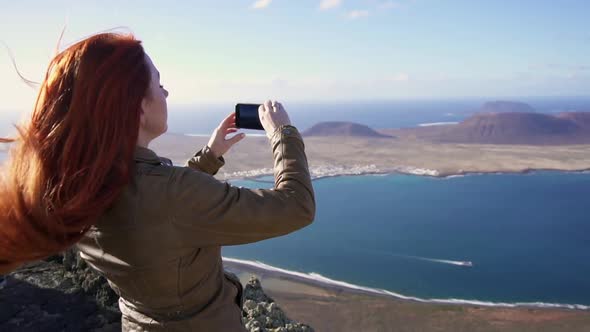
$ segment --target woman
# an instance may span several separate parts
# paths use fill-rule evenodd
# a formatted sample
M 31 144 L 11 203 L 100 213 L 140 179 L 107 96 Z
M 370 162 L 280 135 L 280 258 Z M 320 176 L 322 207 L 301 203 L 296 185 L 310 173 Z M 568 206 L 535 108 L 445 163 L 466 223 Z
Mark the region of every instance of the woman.
M 252 190 L 234 187 L 212 177 L 224 163 L 222 155 L 244 136 L 239 135 L 227 140 L 225 136 L 236 131 L 234 116 L 228 116 L 215 131 L 207 146 L 195 154 L 184 167 L 175 167 L 148 148 L 149 143 L 167 130 L 167 92 L 159 82 L 159 74 L 139 42 L 131 36 L 112 34 L 99 34 L 75 44 L 53 58 L 41 88 L 30 122 L 19 130 L 20 135 L 11 154 L 11 162 L 0 183 L 0 273 L 7 273 L 25 262 L 43 258 L 77 244 L 82 258 L 107 278 L 111 286 L 119 295 L 123 330 L 168 331 L 242 331 L 241 314 L 241 286 L 238 280 L 224 273 L 219 246 L 248 243 L 289 233 L 311 223 L 315 213 L 315 202 L 302 139 L 280 103 L 267 101 L 259 110 L 260 118 L 271 144 L 274 160 L 275 187 L 270 190 Z

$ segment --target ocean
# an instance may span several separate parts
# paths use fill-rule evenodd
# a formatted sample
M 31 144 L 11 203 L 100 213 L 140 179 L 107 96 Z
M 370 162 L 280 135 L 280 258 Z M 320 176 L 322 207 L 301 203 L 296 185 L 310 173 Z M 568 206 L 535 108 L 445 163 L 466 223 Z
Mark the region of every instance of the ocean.
M 223 247 L 223 257 L 260 262 L 288 270 L 304 273 L 317 280 L 330 279 L 423 299 L 442 299 L 449 302 L 476 301 L 494 303 L 526 303 L 539 306 L 572 305 L 585 309 L 590 303 L 590 220 L 589 214 L 590 174 L 578 173 L 540 172 L 528 174 L 473 175 L 449 178 L 435 178 L 395 174 L 380 176 L 351 176 L 319 179 L 314 181 L 317 205 L 316 219 L 312 225 L 290 235 L 247 245 Z M 251 181 L 233 181 L 234 185 L 254 188 L 269 187 L 273 184 Z M 463 266 L 464 262 L 471 262 L 473 267 Z

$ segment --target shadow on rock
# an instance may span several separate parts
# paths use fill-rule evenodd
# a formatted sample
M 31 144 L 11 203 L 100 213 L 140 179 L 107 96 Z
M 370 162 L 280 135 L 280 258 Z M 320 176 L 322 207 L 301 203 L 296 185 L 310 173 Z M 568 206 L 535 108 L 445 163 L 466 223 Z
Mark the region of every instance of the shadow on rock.
M 63 278 L 61 268 L 56 264 L 41 263 L 30 265 L 16 272 L 4 277 L 0 277 L 0 331 L 121 331 L 120 313 L 112 308 L 99 305 L 93 296 L 89 296 L 82 288 L 78 287 L 68 278 Z

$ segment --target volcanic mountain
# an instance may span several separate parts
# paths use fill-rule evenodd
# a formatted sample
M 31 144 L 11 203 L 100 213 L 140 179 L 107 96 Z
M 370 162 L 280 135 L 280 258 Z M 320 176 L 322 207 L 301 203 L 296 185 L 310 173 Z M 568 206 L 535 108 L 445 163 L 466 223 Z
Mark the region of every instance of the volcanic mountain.
M 515 112 L 524 113 L 534 113 L 535 109 L 529 105 L 525 103 L 512 101 L 490 101 L 492 102 L 487 102 L 482 105 L 478 113 L 511 113 Z
M 387 137 L 391 138 L 392 136 L 379 133 L 376 131 L 365 125 L 349 122 L 321 122 L 306 130 L 302 134 L 305 136 L 336 136 L 359 137 L 370 137 L 383 138 Z
M 383 133 L 392 133 L 400 136 L 416 138 L 434 142 L 493 144 L 555 145 L 570 144 L 590 144 L 590 112 L 567 112 L 556 114 L 535 113 L 532 107 L 526 104 L 517 102 L 498 101 L 485 103 L 477 113 L 457 124 L 415 128 L 407 128 L 396 130 L 382 130 Z
M 470 143 L 501 144 L 531 144 L 535 145 L 556 144 L 577 144 L 590 143 L 590 113 L 562 113 L 555 116 L 550 114 L 509 112 L 507 113 L 484 113 L 475 115 L 454 126 L 449 126 L 433 137 L 436 141 L 445 142 Z

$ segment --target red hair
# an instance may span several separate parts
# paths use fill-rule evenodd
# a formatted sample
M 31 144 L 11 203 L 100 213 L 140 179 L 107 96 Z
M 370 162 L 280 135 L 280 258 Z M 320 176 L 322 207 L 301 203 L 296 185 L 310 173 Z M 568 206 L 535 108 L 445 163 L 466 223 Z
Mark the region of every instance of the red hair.
M 106 33 L 96 35 L 76 43 L 59 54 L 51 61 L 37 98 L 31 118 L 26 124 L 17 127 L 19 133 L 17 139 L 0 139 L 0 142 L 14 142 L 8 162 L 0 180 L 0 274 L 6 273 L 25 262 L 41 259 L 61 251 L 76 243 L 114 201 L 131 179 L 134 149 L 137 143 L 142 99 L 147 95 L 150 79 L 150 72 L 141 43 L 130 35 Z

